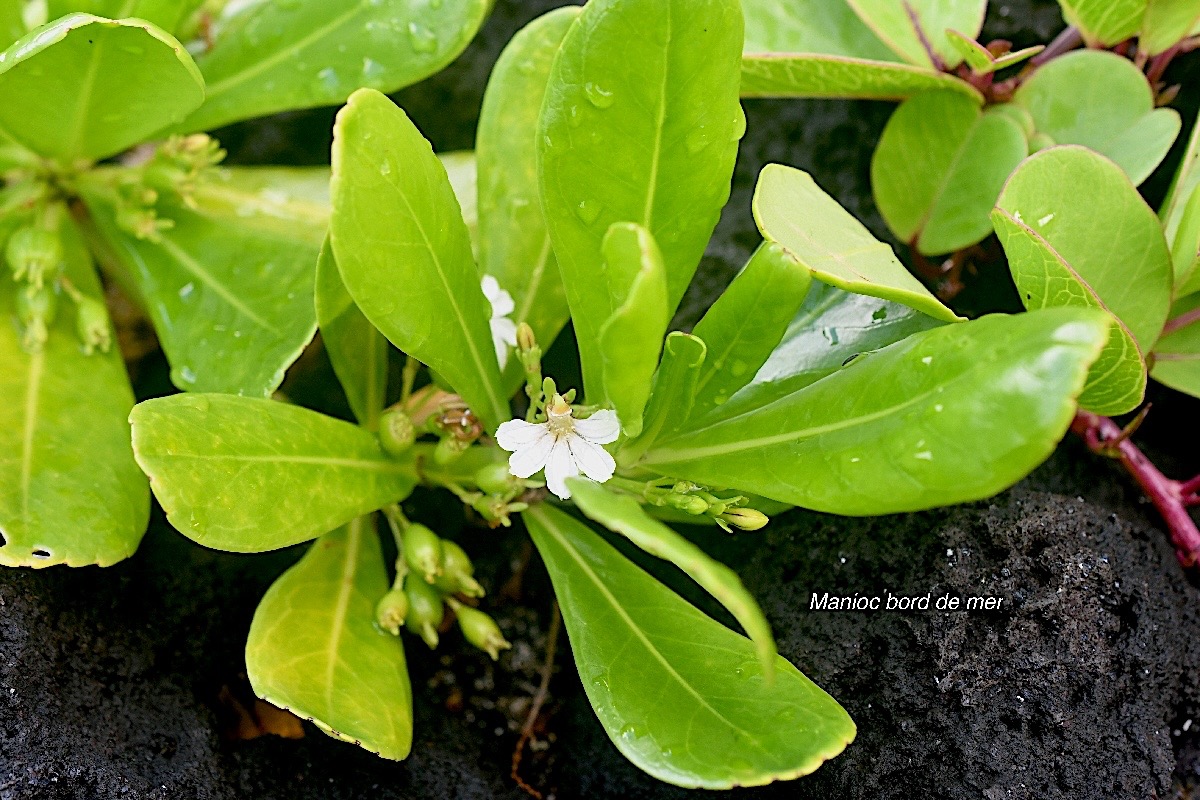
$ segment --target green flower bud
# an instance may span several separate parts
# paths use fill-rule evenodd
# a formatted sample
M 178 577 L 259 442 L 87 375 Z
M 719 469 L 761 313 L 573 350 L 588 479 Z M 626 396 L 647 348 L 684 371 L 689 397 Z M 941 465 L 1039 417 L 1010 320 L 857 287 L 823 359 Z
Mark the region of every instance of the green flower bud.
M 439 466 L 446 466 L 458 460 L 470 445 L 470 442 L 463 442 L 458 440 L 453 437 L 446 437 L 439 440 L 434 452 L 433 459 Z
M 56 233 L 34 226 L 27 226 L 12 232 L 5 251 L 5 256 L 15 280 L 27 279 L 34 288 L 41 289 L 48 278 L 53 279 L 57 274 L 63 260 L 63 248 L 59 237 Z
M 750 531 L 759 530 L 768 524 L 769 518 L 761 512 L 751 508 L 736 508 L 727 510 L 718 517 L 731 525 L 740 529 Z
M 418 523 L 410 523 L 403 531 L 403 555 L 410 568 L 422 576 L 427 583 L 433 583 L 436 577 L 442 573 L 443 544 L 441 539 L 427 527 Z
M 442 573 L 433 584 L 447 595 L 460 593 L 470 597 L 480 598 L 486 593 L 483 588 L 473 577 L 474 567 L 468 556 L 460 546 L 450 540 L 442 540 Z
M 436 589 L 410 574 L 404 580 L 404 592 L 407 598 L 408 606 L 404 625 L 411 631 L 418 634 L 431 649 L 436 648 L 438 641 L 438 634 L 437 630 L 444 618 L 444 610 L 442 596 Z
M 526 322 L 522 322 L 517 326 L 516 336 L 518 349 L 524 351 L 532 350 L 537 347 L 537 341 L 533 330 Z
M 19 320 L 25 326 L 23 345 L 28 352 L 39 352 L 49 337 L 49 327 L 56 317 L 58 301 L 57 292 L 47 287 L 35 290 L 30 287 L 17 290 L 16 305 Z
M 380 420 L 379 438 L 384 451 L 393 456 L 399 456 L 410 450 L 416 439 L 416 430 L 412 420 L 404 411 L 398 408 L 390 408 L 381 415 Z
M 111 346 L 112 339 L 111 330 L 105 305 L 97 299 L 85 296 L 80 296 L 77 303 L 76 332 L 83 344 L 84 352 L 90 356 L 97 348 L 102 352 L 108 352 Z
M 664 501 L 666 505 L 692 515 L 701 515 L 708 511 L 710 506 L 708 502 L 702 498 L 694 495 L 686 495 L 670 494 L 665 496 Z
M 375 613 L 376 624 L 384 630 L 394 635 L 399 635 L 400 626 L 404 625 L 409 608 L 409 602 L 407 594 L 402 589 L 393 588 L 379 600 L 376 606 Z
M 490 494 L 505 495 L 524 489 L 524 485 L 522 481 L 511 474 L 507 462 L 496 462 L 480 468 L 474 475 L 476 484 L 483 492 Z
M 455 608 L 459 626 L 468 642 L 489 654 L 494 661 L 498 659 L 500 650 L 511 648 L 511 644 L 505 640 L 498 626 L 490 616 L 478 610 L 462 604 L 456 604 Z

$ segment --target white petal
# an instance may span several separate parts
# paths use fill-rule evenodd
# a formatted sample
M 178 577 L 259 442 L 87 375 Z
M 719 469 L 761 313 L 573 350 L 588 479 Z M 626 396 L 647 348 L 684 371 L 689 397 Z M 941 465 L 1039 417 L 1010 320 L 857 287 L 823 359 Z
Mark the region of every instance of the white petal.
M 559 440 L 547 431 L 543 436 L 533 443 L 523 447 L 512 454 L 509 459 L 509 472 L 517 478 L 528 478 L 544 468 L 549 469 L 548 461 Z
M 589 441 L 578 435 L 570 435 L 566 437 L 573 459 L 577 465 L 587 477 L 596 482 L 603 483 L 607 481 L 613 476 L 616 465 L 612 456 L 602 447 Z
M 497 292 L 494 297 L 489 298 L 493 319 L 502 318 L 512 314 L 515 309 L 515 303 L 510 293 L 502 289 L 497 286 Z
M 503 370 L 507 363 L 511 347 L 516 346 L 516 324 L 506 318 L 493 318 L 490 323 L 490 328 L 499 366 Z
M 481 287 L 484 295 L 491 303 L 497 295 L 502 291 L 496 278 L 490 275 L 483 275 L 481 283 Z
M 564 501 L 572 496 L 566 484 L 566 479 L 579 475 L 579 469 L 572 455 L 566 437 L 557 440 L 550 454 L 545 466 L 545 474 L 547 489 Z
M 496 438 L 499 446 L 508 451 L 513 452 L 535 443 L 544 435 L 550 435 L 546 424 L 537 424 L 518 419 L 514 419 L 501 424 L 496 432 Z
M 596 412 L 588 418 L 574 421 L 575 431 L 581 436 L 591 442 L 598 444 L 607 444 L 616 441 L 620 433 L 620 424 L 615 411 L 605 409 Z

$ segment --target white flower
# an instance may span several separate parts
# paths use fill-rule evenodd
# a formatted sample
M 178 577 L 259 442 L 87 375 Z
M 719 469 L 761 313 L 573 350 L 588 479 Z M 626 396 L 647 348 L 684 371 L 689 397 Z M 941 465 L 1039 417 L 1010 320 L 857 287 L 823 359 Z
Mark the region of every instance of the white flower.
M 491 311 L 490 328 L 500 368 L 505 369 L 510 348 L 516 346 L 517 342 L 516 332 L 518 327 L 509 317 L 515 309 L 515 304 L 511 295 L 500 286 L 496 278 L 490 275 L 484 275 L 482 279 L 482 290 L 490 305 Z
M 499 446 L 513 453 L 508 462 L 511 474 L 523 480 L 544 469 L 547 488 L 561 499 L 569 499 L 571 494 L 565 480 L 581 473 L 591 480 L 602 483 L 612 478 L 616 466 L 613 458 L 601 445 L 615 441 L 619 437 L 620 427 L 616 412 L 602 409 L 584 420 L 574 420 L 570 406 L 556 394 L 547 408 L 548 422 L 537 424 L 515 419 L 501 424 L 496 435 Z

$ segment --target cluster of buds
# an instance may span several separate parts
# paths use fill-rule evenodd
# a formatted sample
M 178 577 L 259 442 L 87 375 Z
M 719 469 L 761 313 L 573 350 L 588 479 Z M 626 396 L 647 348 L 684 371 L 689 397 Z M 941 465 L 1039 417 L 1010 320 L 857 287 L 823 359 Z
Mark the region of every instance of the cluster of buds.
M 530 506 L 522 499 L 528 490 L 541 487 L 542 482 L 517 478 L 510 473 L 507 463 L 500 462 L 487 465 L 476 471 L 474 480 L 479 491 L 472 494 L 471 507 L 493 528 L 511 526 L 511 515 L 524 511 Z
M 415 394 L 412 400 L 387 409 L 380 418 L 379 435 L 382 447 L 389 454 L 399 456 L 407 452 L 422 433 L 438 436 L 438 443 L 434 451 L 434 461 L 440 465 L 447 465 L 457 460 L 467 449 L 484 435 L 483 425 L 469 408 L 455 395 L 440 393 L 435 397 L 424 397 L 435 393 L 428 390 Z M 426 399 L 437 400 L 435 409 L 420 408 L 420 402 Z
M 205 171 L 220 163 L 226 155 L 217 142 L 204 133 L 185 136 L 173 136 L 155 148 L 149 157 L 125 172 L 117 186 L 116 220 L 119 227 L 139 239 L 155 242 L 160 241 L 162 232 L 174 226 L 174 220 L 158 217 L 158 201 L 164 194 L 176 197 L 189 207 L 195 207 L 194 192 Z
M 30 352 L 39 352 L 49 339 L 50 328 L 57 316 L 61 294 L 65 292 L 76 305 L 76 331 L 88 355 L 99 349 L 106 352 L 111 345 L 111 331 L 105 306 L 100 300 L 86 296 L 77 290 L 64 275 L 65 259 L 63 243 L 50 214 L 35 224 L 23 226 L 12 233 L 4 247 L 4 255 L 13 279 L 17 283 L 16 308 L 18 317 L 23 327 L 23 346 Z
M 707 516 L 727 532 L 732 532 L 732 528 L 753 531 L 763 528 L 769 521 L 768 517 L 756 509 L 744 507 L 749 498 L 743 496 L 719 497 L 707 488 L 691 482 L 666 479 L 649 483 L 640 490 L 645 500 L 657 506 L 671 508 L 693 516 Z
M 444 620 L 446 605 L 454 610 L 458 624 L 468 642 L 497 659 L 500 651 L 510 647 L 495 622 L 486 614 L 462 602 L 461 598 L 481 598 L 485 591 L 473 576 L 474 568 L 467 554 L 454 542 L 439 537 L 426 526 L 405 521 L 395 521 L 388 517 L 398 535 L 400 550 L 395 584 L 376 606 L 376 623 L 394 636 L 404 627 L 420 636 L 432 650 L 439 642 L 438 631 Z

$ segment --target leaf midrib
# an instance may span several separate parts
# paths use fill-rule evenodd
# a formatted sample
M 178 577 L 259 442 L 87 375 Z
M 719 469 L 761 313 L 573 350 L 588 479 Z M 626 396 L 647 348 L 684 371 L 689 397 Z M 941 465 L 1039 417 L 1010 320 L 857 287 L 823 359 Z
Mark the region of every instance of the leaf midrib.
M 95 38 L 96 42 L 84 76 L 79 85 L 78 100 L 75 105 L 74 124 L 67 148 L 68 155 L 79 157 L 85 130 L 85 122 L 91 115 L 86 111 L 90 106 L 92 92 L 94 88 L 101 49 L 103 48 L 103 40 L 100 36 Z
M 20 480 L 22 503 L 22 518 L 28 518 L 34 456 L 34 445 L 36 434 L 41 385 L 45 367 L 45 351 L 39 351 L 31 356 L 28 375 L 28 381 L 25 398 L 20 471 Z
M 164 236 L 156 244 L 175 260 L 180 266 L 214 291 L 229 305 L 253 322 L 276 336 L 283 336 L 281 331 L 259 315 L 239 298 L 193 257 L 175 242 Z
M 327 713 L 334 709 L 334 676 L 339 660 L 339 649 L 345 626 L 348 606 L 353 590 L 362 531 L 362 517 L 358 517 L 349 523 L 345 556 L 337 599 L 334 604 L 326 663 L 324 689 Z

